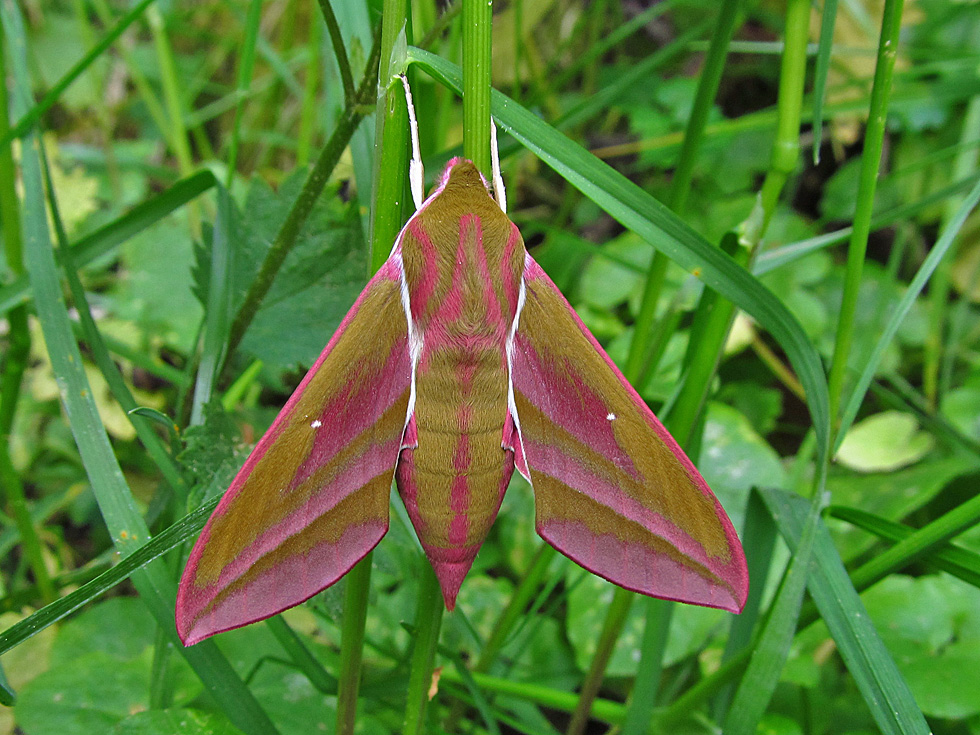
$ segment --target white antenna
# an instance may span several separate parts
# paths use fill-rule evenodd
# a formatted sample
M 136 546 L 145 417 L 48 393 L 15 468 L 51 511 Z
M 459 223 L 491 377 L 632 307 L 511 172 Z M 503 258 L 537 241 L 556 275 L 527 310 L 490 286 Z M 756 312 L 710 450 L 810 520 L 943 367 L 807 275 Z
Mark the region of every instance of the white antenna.
M 418 132 L 418 126 L 410 87 L 406 75 L 399 75 L 405 92 L 409 121 L 412 144 L 412 158 L 410 162 L 410 185 L 416 210 L 421 208 L 424 198 L 424 171 L 421 159 Z
M 507 213 L 506 193 L 500 170 L 500 165 L 497 138 L 497 128 L 491 116 L 491 156 L 493 188 L 497 202 L 503 213 Z

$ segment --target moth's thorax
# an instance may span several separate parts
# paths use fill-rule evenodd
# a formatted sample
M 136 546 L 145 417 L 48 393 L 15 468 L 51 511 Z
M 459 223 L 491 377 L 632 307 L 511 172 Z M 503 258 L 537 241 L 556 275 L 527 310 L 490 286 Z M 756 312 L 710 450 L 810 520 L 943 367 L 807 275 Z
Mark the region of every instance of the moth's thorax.
M 413 321 L 422 333 L 434 328 L 463 341 L 471 340 L 477 345 L 505 338 L 516 311 L 520 282 L 525 260 L 525 249 L 518 230 L 490 196 L 478 171 L 469 161 L 458 161 L 448 170 L 440 187 L 408 224 L 401 240 L 401 250 Z

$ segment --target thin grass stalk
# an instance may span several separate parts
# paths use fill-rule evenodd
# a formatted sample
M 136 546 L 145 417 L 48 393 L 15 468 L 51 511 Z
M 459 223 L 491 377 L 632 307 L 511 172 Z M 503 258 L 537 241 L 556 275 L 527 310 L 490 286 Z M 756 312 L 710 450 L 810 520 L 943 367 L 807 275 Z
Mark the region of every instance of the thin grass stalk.
M 152 430 L 138 419 L 134 421 L 131 413 L 137 406 L 115 364 L 111 361 L 91 313 L 86 294 L 73 264 L 67 238 L 51 176 L 50 168 L 44 149 L 39 149 L 49 208 L 65 273 L 73 299 L 95 360 L 114 397 L 127 412 L 142 442 L 157 463 L 167 481 L 177 493 L 178 500 L 183 501 L 186 496 L 186 488 L 163 443 Z M 173 703 L 176 670 L 172 666 L 171 658 L 174 651 L 173 627 L 170 621 L 158 622 L 155 632 L 150 680 L 150 703 L 152 708 L 165 709 Z M 179 557 L 172 555 L 162 563 L 168 568 L 170 577 L 175 580 L 179 573 Z
M 319 6 L 330 36 L 342 83 L 345 107 L 352 104 L 356 91 L 354 85 L 350 63 L 345 49 L 341 30 L 331 4 L 329 0 L 319 0 Z
M 255 51 L 261 18 L 262 0 L 251 0 L 246 21 L 246 32 L 240 60 L 240 64 L 236 90 L 236 102 L 229 149 L 225 187 L 230 188 L 233 181 L 236 169 L 241 133 L 241 122 L 248 90 L 252 81 L 255 59 Z
M 721 81 L 728 50 L 739 14 L 739 0 L 725 0 L 720 9 L 700 79 L 691 113 L 684 134 L 681 150 L 668 195 L 667 205 L 679 216 L 683 216 L 693 177 L 694 168 L 704 135 L 706 125 Z M 637 317 L 626 365 L 626 374 L 632 382 L 640 379 L 654 336 L 653 324 L 669 260 L 661 251 L 655 251 L 646 277 L 641 305 Z
M 344 110 L 331 137 L 321 152 L 302 189 L 276 236 L 232 323 L 227 352 L 229 356 L 234 352 L 272 285 L 275 277 L 295 243 L 303 225 L 365 113 L 364 106 L 374 97 L 379 46 L 375 44 L 355 100 L 355 104 Z
M 6 145 L 16 138 L 23 137 L 59 99 L 65 90 L 101 55 L 105 52 L 126 29 L 142 15 L 143 11 L 156 0 L 142 0 L 128 12 L 104 35 L 99 43 L 91 49 L 56 82 L 40 101 L 28 110 L 0 139 L 0 146 Z
M 317 110 L 317 93 L 320 80 L 320 66 L 321 60 L 320 49 L 322 37 L 322 25 L 314 20 L 310 24 L 307 48 L 308 55 L 304 78 L 304 89 L 297 140 L 296 158 L 297 166 L 305 168 L 309 162 Z
M 833 423 L 837 425 L 851 345 L 853 341 L 855 317 L 864 261 L 873 213 L 874 197 L 881 160 L 892 78 L 896 59 L 904 0 L 885 0 L 873 86 L 863 149 L 852 235 L 849 241 L 847 264 L 843 294 L 829 379 L 830 410 Z
M 463 99 L 464 153 L 489 180 L 490 172 L 490 94 L 492 3 L 485 0 L 463 0 L 462 18 L 463 28 Z
M 180 91 L 180 83 L 174 56 L 167 33 L 165 21 L 157 5 L 153 5 L 147 9 L 147 20 L 153 39 L 160 71 L 165 103 L 169 119 L 169 139 L 173 145 L 178 167 L 182 177 L 190 176 L 194 166 L 189 143 Z M 192 235 L 197 238 L 200 234 L 201 223 L 198 208 L 193 202 L 188 209 L 188 216 Z
M 57 255 L 61 261 L 73 303 L 79 319 L 79 330 L 84 338 L 93 360 L 103 376 L 114 398 L 126 413 L 141 443 L 166 482 L 182 501 L 186 497 L 187 489 L 186 484 L 164 442 L 145 420 L 131 413 L 139 407 L 118 367 L 112 359 L 106 344 L 93 316 L 87 295 L 81 282 L 61 219 L 55 191 L 50 183 L 51 179 L 46 160 L 44 160 L 45 176 L 48 183 L 48 198 L 57 237 Z
M 80 455 L 114 544 L 123 556 L 133 552 L 149 537 L 149 531 L 135 505 L 97 412 L 91 390 L 84 373 L 80 352 L 71 335 L 70 321 L 57 276 L 57 268 L 48 233 L 36 139 L 31 136 L 25 145 L 22 165 L 25 190 L 25 228 L 26 238 L 25 261 L 35 287 L 38 313 L 55 372 L 64 387 L 62 398 Z M 273 724 L 215 646 L 205 643 L 181 651 L 231 721 L 244 731 L 257 734 L 277 732 Z M 173 639 L 173 586 L 162 566 L 153 564 L 133 574 L 133 584 L 159 625 L 169 625 Z
M 814 136 L 812 158 L 814 165 L 819 164 L 823 133 L 823 124 L 826 83 L 828 75 L 833 47 L 834 28 L 837 14 L 837 0 L 823 0 L 823 4 L 818 51 L 814 75 L 813 106 L 813 132 Z
M 955 252 L 939 264 L 931 282 L 928 296 L 929 326 L 924 344 L 923 367 L 923 391 L 930 406 L 934 409 L 939 405 L 940 399 L 948 390 L 954 361 L 950 352 L 943 361 L 943 337 L 946 325 L 949 295 Z M 980 132 L 980 99 L 980 95 L 973 97 L 968 104 L 964 117 L 960 140 L 962 144 L 975 143 Z M 953 181 L 964 178 L 977 170 L 980 153 L 974 145 L 966 145 L 961 147 L 954 163 Z M 963 197 L 955 197 L 947 202 L 943 214 L 943 226 L 952 219 Z
M 402 735 L 420 735 L 425 732 L 426 709 L 430 696 L 436 651 L 445 606 L 440 586 L 432 567 L 426 558 L 420 556 L 419 563 L 422 570 L 419 588 L 414 629 L 414 639 L 410 661 L 409 678 Z
M 567 735 L 582 735 L 588 722 L 593 705 L 602 683 L 607 666 L 626 621 L 636 594 L 630 591 L 616 586 L 604 620 L 603 626 L 590 669 L 582 685 L 575 708 L 566 731 Z
M 360 684 L 364 637 L 368 604 L 372 563 L 371 553 L 358 562 L 346 576 L 341 634 L 341 653 L 338 683 L 337 716 L 337 735 L 352 735 L 356 723 L 357 701 Z
M 22 304 L 8 311 L 8 349 L 0 361 L 2 372 L 0 379 L 0 476 L 7 506 L 13 517 L 20 536 L 23 552 L 38 588 L 42 601 L 46 603 L 53 601 L 57 595 L 43 558 L 43 546 L 33 523 L 21 479 L 14 466 L 9 451 L 10 433 L 15 417 L 24 376 L 30 357 L 31 344 L 27 306 Z M 0 144 L 0 226 L 2 230 L 7 269 L 15 277 L 24 275 L 23 250 L 19 205 L 16 189 L 16 177 L 10 141 Z M 0 136 L 6 139 L 9 129 L 10 109 L 7 89 L 6 46 L 4 37 L 0 32 Z

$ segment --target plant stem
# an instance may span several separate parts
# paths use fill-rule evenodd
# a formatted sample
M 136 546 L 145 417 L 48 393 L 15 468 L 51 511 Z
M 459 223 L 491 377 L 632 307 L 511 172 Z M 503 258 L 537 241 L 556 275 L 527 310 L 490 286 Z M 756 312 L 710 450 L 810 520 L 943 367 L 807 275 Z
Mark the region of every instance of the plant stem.
M 444 608 L 443 596 L 436 576 L 428 560 L 423 558 L 419 560 L 422 568 L 415 621 L 414 642 L 410 664 L 410 671 L 404 721 L 402 731 L 403 735 L 418 735 L 425 731 L 425 710 L 429 699 L 435 655 Z
M 374 553 L 369 551 L 346 576 L 342 624 L 336 731 L 339 735 L 352 735 L 356 724 L 357 702 L 360 685 L 364 635 L 370 589 L 370 582 Z M 400 19 L 405 17 L 405 6 L 392 8 L 392 3 L 386 1 L 380 37 L 375 44 L 375 51 L 385 62 L 379 66 L 386 70 L 394 40 L 391 36 L 395 24 L 390 22 L 390 14 Z M 347 68 L 346 74 L 350 76 L 350 68 L 344 51 L 341 33 L 329 2 L 321 0 L 321 6 L 336 53 L 338 66 Z M 371 276 L 384 261 L 379 251 L 388 252 L 378 240 L 373 240 L 368 262 Z M 372 54 L 372 60 L 367 63 L 362 90 L 370 78 L 374 83 L 370 88 L 376 91 L 379 78 L 378 61 Z M 365 105 L 370 101 L 359 91 L 348 95 L 345 81 L 346 120 L 353 105 Z M 388 207 L 377 197 L 373 203 L 372 212 Z M 347 136 L 348 141 L 353 134 L 356 123 Z M 389 233 L 385 233 L 385 238 L 395 238 Z
M 463 95 L 464 153 L 489 180 L 490 170 L 490 88 L 491 33 L 492 23 L 491 4 L 485 0 L 463 0 L 462 20 L 463 29 Z
M 631 591 L 616 587 L 608 609 L 600 637 L 590 670 L 583 684 L 575 710 L 566 731 L 567 735 L 582 735 L 588 722 L 593 703 L 601 686 L 605 671 L 623 627 L 626 621 L 635 596 Z
M 678 214 L 684 208 L 708 117 L 719 87 L 729 44 L 738 18 L 739 0 L 726 0 L 720 10 L 705 63 L 671 188 L 668 205 Z M 653 326 L 656 309 L 669 260 L 658 250 L 654 255 L 647 274 L 641 306 L 635 325 L 624 375 L 635 385 L 640 381 L 655 334 Z M 624 624 L 634 594 L 618 588 L 607 613 L 601 641 L 608 642 L 608 651 L 600 645 L 584 684 L 578 706 L 568 730 L 569 735 L 583 733 L 592 700 L 597 693 L 614 646 Z M 642 678 L 638 678 L 636 685 L 644 694 L 637 702 L 652 702 L 661 670 L 662 644 L 643 649 L 641 661 Z M 665 641 L 671 618 L 670 607 L 664 608 L 662 603 L 647 605 L 647 628 L 643 638 L 652 644 Z M 692 428 L 701 408 L 700 392 L 691 391 L 689 397 L 676 406 L 671 418 L 676 419 L 679 413 L 690 417 L 689 425 L 680 434 L 671 426 L 681 446 L 688 444 Z M 717 362 L 705 362 L 709 374 L 688 377 L 686 385 L 707 386 Z M 631 720 L 631 730 L 638 727 L 635 714 Z
M 370 552 L 366 557 L 356 564 L 346 577 L 341 637 L 341 656 L 338 683 L 337 722 L 336 732 L 340 735 L 352 735 L 356 722 L 357 700 L 360 682 L 364 635 L 366 621 L 372 564 L 372 556 Z
M 837 427 L 849 353 L 853 339 L 854 323 L 866 249 L 871 226 L 875 192 L 881 159 L 892 77 L 896 59 L 904 0 L 885 0 L 868 120 L 865 135 L 853 228 L 849 244 L 843 296 L 836 335 L 835 347 L 829 377 L 830 410 L 833 423 Z
M 692 111 L 685 130 L 683 143 L 668 195 L 667 204 L 678 216 L 683 216 L 693 177 L 693 173 L 709 116 L 721 81 L 728 49 L 738 18 L 739 0 L 725 0 L 721 7 L 698 86 Z M 627 363 L 627 374 L 634 381 L 640 378 L 645 360 L 654 337 L 653 323 L 669 260 L 659 249 L 654 255 L 647 276 L 640 308 L 635 325 Z
M 358 125 L 365 115 L 364 105 L 373 98 L 376 81 L 376 68 L 380 47 L 376 43 L 355 99 L 355 104 L 346 108 L 341 116 L 333 133 L 321 152 L 302 189 L 276 236 L 232 324 L 226 356 L 230 356 L 240 343 L 247 329 L 272 285 L 275 277 L 295 243 L 302 227 Z
M 407 0 L 385 0 L 382 21 L 380 60 L 378 82 L 381 92 L 377 101 L 376 128 L 376 154 L 373 200 L 370 228 L 371 259 L 368 267 L 372 275 L 384 263 L 405 220 L 409 158 L 409 137 L 407 106 L 401 85 L 392 85 L 393 54 L 398 37 L 407 27 Z

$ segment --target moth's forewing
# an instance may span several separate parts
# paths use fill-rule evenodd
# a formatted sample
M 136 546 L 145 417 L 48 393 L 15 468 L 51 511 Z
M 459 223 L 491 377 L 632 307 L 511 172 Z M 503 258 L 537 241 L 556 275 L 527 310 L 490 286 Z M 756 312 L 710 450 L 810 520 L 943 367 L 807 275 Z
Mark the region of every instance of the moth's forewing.
M 407 323 L 402 303 L 400 255 L 396 252 L 366 287 L 319 358 L 247 460 L 209 520 L 192 551 L 179 586 L 176 610 L 177 631 L 187 646 L 216 633 L 266 618 L 305 600 L 336 581 L 377 544 L 387 530 L 389 493 L 405 426 L 411 378 Z

